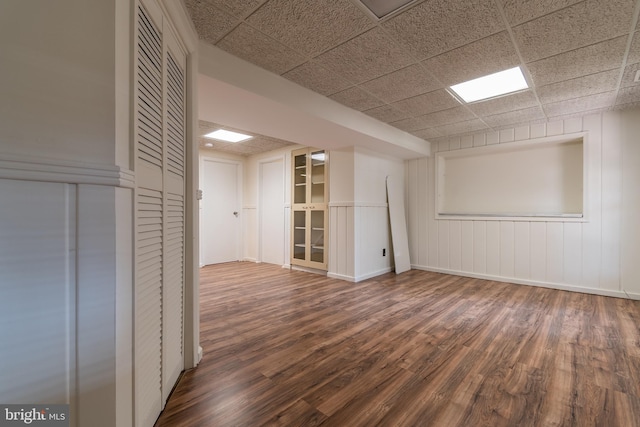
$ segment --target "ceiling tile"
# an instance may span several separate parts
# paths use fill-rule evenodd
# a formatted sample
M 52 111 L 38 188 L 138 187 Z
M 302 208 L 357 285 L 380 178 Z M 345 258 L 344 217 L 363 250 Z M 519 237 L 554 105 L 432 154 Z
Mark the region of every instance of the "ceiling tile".
M 421 118 L 410 118 L 390 123 L 389 124 L 404 131 L 411 132 L 424 129 L 430 127 L 429 123 Z
M 362 84 L 363 88 L 375 95 L 380 99 L 390 103 L 406 98 L 415 96 L 441 88 L 442 84 L 435 79 L 424 67 L 419 64 L 415 64 Z
M 217 46 L 230 53 L 275 73 L 282 74 L 300 64 L 304 62 L 304 58 L 285 46 L 259 32 L 259 31 L 245 24 L 241 24 L 220 41 Z
M 637 85 L 639 84 L 634 81 L 636 74 L 640 68 L 640 63 L 635 63 L 625 67 L 621 84 L 621 87 L 628 87 Z
M 517 66 L 520 62 L 518 55 L 507 32 L 502 32 L 426 60 L 422 63 L 439 81 L 448 86 L 507 69 Z
M 521 92 L 503 96 L 497 98 L 479 102 L 468 104 L 469 109 L 479 116 L 485 116 L 493 114 L 497 114 L 515 110 L 519 110 L 539 105 L 538 101 L 534 93 L 530 90 L 526 90 Z
M 620 71 L 617 69 L 612 70 L 560 82 L 536 88 L 539 99 L 544 104 L 596 94 L 614 90 L 617 86 L 618 79 Z
M 444 110 L 418 117 L 416 117 L 429 125 L 424 127 L 433 127 L 458 122 L 467 121 L 476 117 L 464 105 L 450 109 Z
M 417 59 L 422 60 L 464 45 L 505 29 L 500 15 L 492 0 L 428 0 L 381 24 L 393 37 L 406 45 Z
M 244 19 L 247 16 L 267 0 L 203 0 L 206 2 L 213 5 L 217 8 L 240 19 Z
M 283 77 L 309 89 L 326 96 L 340 91 L 352 85 L 348 81 L 343 78 L 319 65 L 318 63 L 312 60 L 303 64 L 284 74 Z
M 373 26 L 372 21 L 365 15 L 363 11 L 348 0 L 270 0 L 246 20 L 248 23 L 258 29 L 296 51 L 305 55 L 314 56 L 338 44 L 347 40 Z
M 539 0 L 533 1 L 511 0 L 497 0 L 501 3 L 506 18 L 510 25 L 516 25 L 548 14 L 584 0 Z
M 440 137 L 444 136 L 442 133 L 433 128 L 429 128 L 431 129 L 424 129 L 412 132 L 412 134 L 418 137 L 426 140 Z
M 544 120 L 545 116 L 542 109 L 538 106 L 527 108 L 483 117 L 484 122 L 492 128 L 498 128 L 528 122 L 534 122 L 538 120 Z
M 395 107 L 409 113 L 413 116 L 425 115 L 426 114 L 459 106 L 461 104 L 455 98 L 444 89 L 434 91 L 414 97 L 402 100 L 392 104 Z
M 627 64 L 637 63 L 640 62 L 640 31 L 634 33 L 627 60 Z
M 628 33 L 635 1 L 631 0 L 588 0 L 534 20 L 513 28 L 513 32 L 525 62 L 529 62 L 610 39 Z
M 463 134 L 476 132 L 481 130 L 488 129 L 487 125 L 483 121 L 479 119 L 473 119 L 471 120 L 463 121 L 449 124 L 435 128 L 435 132 L 436 131 L 444 135 L 450 136 Z
M 600 109 L 608 109 L 614 105 L 615 101 L 615 92 L 607 92 L 599 94 L 558 102 L 543 105 L 543 109 L 548 117 L 562 116 L 570 114 L 578 113 Z
M 213 130 L 222 128 L 247 134 L 254 136 L 251 139 L 237 143 L 230 143 L 209 138 L 199 137 L 200 147 L 205 149 L 229 153 L 243 156 L 247 156 L 277 149 L 294 144 L 291 142 L 287 141 L 249 132 L 236 128 L 222 125 L 206 121 L 200 120 L 198 124 L 199 135 L 207 134 Z M 206 147 L 205 144 L 211 144 L 213 147 Z
M 238 19 L 233 17 L 217 8 L 205 0 L 186 0 L 185 3 L 200 39 L 204 40 L 212 44 L 214 44 L 222 37 L 234 28 L 238 24 Z
M 640 102 L 640 84 L 632 87 L 623 88 L 619 90 L 618 95 L 616 99 L 616 104 L 617 106 L 629 104 L 636 104 Z
M 332 95 L 328 97 L 342 104 L 359 111 L 368 110 L 372 108 L 377 107 L 384 103 L 367 92 L 357 87 L 352 87 L 350 88 Z
M 531 76 L 536 87 L 608 70 L 621 66 L 625 53 L 627 37 L 623 36 L 610 40 L 527 64 Z
M 368 110 L 362 112 L 385 123 L 389 123 L 401 120 L 409 117 L 411 115 L 394 107 L 389 105 L 384 105 Z
M 354 83 L 361 83 L 381 76 L 411 64 L 413 60 L 410 55 L 386 35 L 377 27 L 317 57 L 318 61 L 327 68 L 345 77 Z

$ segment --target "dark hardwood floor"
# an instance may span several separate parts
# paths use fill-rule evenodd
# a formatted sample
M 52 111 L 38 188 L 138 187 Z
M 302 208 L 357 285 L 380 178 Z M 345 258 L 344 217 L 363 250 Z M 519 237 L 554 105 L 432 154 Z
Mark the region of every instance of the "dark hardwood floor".
M 184 374 L 156 425 L 161 426 L 457 426 L 575 426 L 640 427 L 640 302 L 466 278 L 414 270 L 398 276 L 388 274 L 355 284 L 303 272 L 291 271 L 267 264 L 233 263 L 206 267 L 201 270 L 201 343 L 205 355 L 199 367 Z

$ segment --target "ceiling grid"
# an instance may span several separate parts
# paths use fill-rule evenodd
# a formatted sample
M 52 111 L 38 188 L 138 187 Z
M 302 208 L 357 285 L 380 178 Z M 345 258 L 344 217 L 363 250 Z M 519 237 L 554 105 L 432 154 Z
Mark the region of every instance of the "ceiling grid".
M 637 30 L 640 0 L 420 0 L 378 21 L 351 0 L 184 0 L 201 39 L 230 53 L 381 121 L 432 142 L 451 137 L 562 118 L 594 112 L 628 108 L 640 104 L 640 89 L 634 79 L 640 67 L 640 36 Z M 524 92 L 464 105 L 448 92 L 448 86 L 520 65 L 531 87 Z

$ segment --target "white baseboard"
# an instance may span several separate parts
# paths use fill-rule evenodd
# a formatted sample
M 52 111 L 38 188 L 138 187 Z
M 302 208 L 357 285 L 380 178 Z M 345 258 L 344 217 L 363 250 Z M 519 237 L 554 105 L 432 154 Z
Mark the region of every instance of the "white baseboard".
M 249 257 L 245 257 L 241 260 L 243 261 L 250 262 L 259 263 L 259 261 L 255 258 Z
M 354 276 L 340 275 L 342 274 L 333 273 L 329 273 L 331 272 L 327 273 L 327 277 L 336 279 L 343 280 L 356 283 L 356 279 Z
M 343 280 L 356 283 L 365 280 L 382 275 L 388 273 L 392 271 L 392 267 L 388 267 L 383 269 L 363 275 L 357 276 L 351 276 L 343 275 L 335 273 L 327 273 L 327 277 Z
M 312 268 L 295 265 L 293 265 L 290 267 L 294 270 L 306 272 L 316 274 L 323 275 L 327 275 L 328 277 L 328 273 L 325 271 Z
M 365 280 L 385 274 L 390 272 L 394 270 L 390 267 L 386 267 L 386 268 L 380 270 L 356 277 L 356 282 L 359 282 Z
M 453 270 L 417 265 L 411 265 L 415 269 L 429 271 L 447 274 L 501 282 L 548 288 L 576 292 L 629 299 L 640 300 L 640 295 L 621 291 L 591 288 L 566 284 L 528 280 L 516 278 L 498 276 Z

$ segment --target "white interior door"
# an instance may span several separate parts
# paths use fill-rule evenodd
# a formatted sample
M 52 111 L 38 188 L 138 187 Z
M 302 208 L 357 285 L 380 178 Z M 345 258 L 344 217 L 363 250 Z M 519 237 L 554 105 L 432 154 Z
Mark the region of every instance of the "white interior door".
M 236 261 L 240 260 L 240 247 L 241 225 L 240 212 L 239 181 L 240 163 L 204 159 L 203 164 L 202 232 L 201 239 L 203 265 Z
M 260 254 L 262 262 L 284 265 L 285 261 L 285 222 L 284 199 L 284 164 L 283 159 L 278 159 L 270 162 L 261 163 L 260 174 Z

